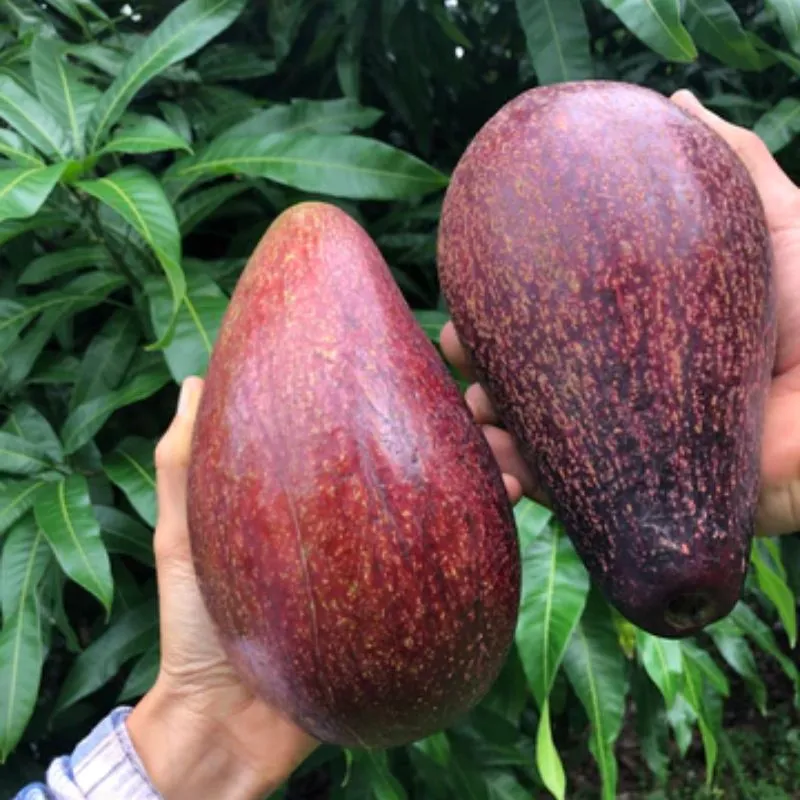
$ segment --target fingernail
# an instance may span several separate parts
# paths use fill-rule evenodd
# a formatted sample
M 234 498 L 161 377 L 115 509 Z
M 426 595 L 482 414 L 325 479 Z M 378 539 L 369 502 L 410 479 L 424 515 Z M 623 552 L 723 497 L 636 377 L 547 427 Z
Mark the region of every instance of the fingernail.
M 687 102 L 693 105 L 697 106 L 701 105 L 697 98 L 690 90 L 686 89 L 679 89 L 673 96 L 674 99 L 678 99 L 684 102 Z
M 191 381 L 184 381 L 181 385 L 178 402 L 177 411 L 177 417 L 186 417 L 191 408 L 194 390 Z

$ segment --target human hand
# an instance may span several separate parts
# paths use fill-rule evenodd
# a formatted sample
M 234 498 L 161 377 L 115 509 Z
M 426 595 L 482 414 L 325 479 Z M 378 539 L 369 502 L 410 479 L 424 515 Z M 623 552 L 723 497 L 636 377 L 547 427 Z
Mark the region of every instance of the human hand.
M 156 449 L 157 489 L 159 512 L 154 541 L 160 608 L 161 665 L 156 684 L 128 716 L 127 725 L 133 744 L 155 786 L 165 799 L 219 797 L 228 800 L 259 798 L 276 789 L 319 743 L 261 700 L 239 681 L 222 648 L 200 594 L 192 561 L 186 513 L 188 469 L 192 431 L 204 381 L 189 377 L 184 383 L 177 415 Z
M 757 534 L 776 535 L 800 530 L 800 191 L 781 169 L 759 137 L 750 131 L 727 122 L 703 107 L 689 91 L 681 90 L 672 96 L 672 101 L 707 124 L 727 141 L 747 167 L 762 198 L 771 235 L 774 252 L 778 323 L 778 344 L 772 382 L 766 404 L 761 459 L 762 486 L 756 522 Z M 466 392 L 465 398 L 477 422 L 482 426 L 506 480 L 512 502 L 516 502 L 524 495 L 547 505 L 546 498 L 523 461 L 511 436 L 502 428 L 496 412 L 486 392 L 474 382 Z M 475 380 L 466 352 L 460 343 L 452 323 L 448 321 L 441 333 L 441 346 L 447 360 L 469 380 Z

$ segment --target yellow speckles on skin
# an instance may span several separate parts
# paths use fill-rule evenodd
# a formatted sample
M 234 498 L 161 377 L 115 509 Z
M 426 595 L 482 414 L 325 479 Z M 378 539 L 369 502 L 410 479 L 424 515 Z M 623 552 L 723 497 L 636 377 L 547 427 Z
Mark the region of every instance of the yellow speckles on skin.
M 248 268 L 247 294 L 237 291 L 210 367 L 197 431 L 203 450 L 193 461 L 192 538 L 207 601 L 228 648 L 248 655 L 236 661 L 258 691 L 323 739 L 344 744 L 382 746 L 410 741 L 444 727 L 475 703 L 501 667 L 513 635 L 519 596 L 519 560 L 513 522 L 497 466 L 438 355 L 414 321 L 376 247 L 341 210 L 317 205 L 283 217 L 262 241 Z M 465 641 L 486 641 L 470 682 L 448 680 L 449 663 L 464 660 Z M 480 616 L 472 612 L 489 587 L 493 588 Z M 463 507 L 474 509 L 469 527 L 464 525 Z
M 768 234 L 752 182 L 739 161 L 704 128 L 657 94 L 635 87 L 578 84 L 538 89 L 516 98 L 482 129 L 455 170 L 444 204 L 438 247 L 441 285 L 458 330 L 485 380 L 509 430 L 527 446 L 530 465 L 554 499 L 558 513 L 596 578 L 622 602 L 633 593 L 619 588 L 646 581 L 654 587 L 674 580 L 647 543 L 665 519 L 681 520 L 671 531 L 667 566 L 691 536 L 690 556 L 700 564 L 737 563 L 756 498 L 758 437 L 775 331 Z M 622 603 L 635 618 L 657 624 L 656 591 L 646 601 Z M 738 575 L 731 572 L 726 582 L 706 572 L 700 578 L 714 582 L 720 597 L 728 598 Z M 558 123 L 569 117 L 569 136 L 558 133 Z

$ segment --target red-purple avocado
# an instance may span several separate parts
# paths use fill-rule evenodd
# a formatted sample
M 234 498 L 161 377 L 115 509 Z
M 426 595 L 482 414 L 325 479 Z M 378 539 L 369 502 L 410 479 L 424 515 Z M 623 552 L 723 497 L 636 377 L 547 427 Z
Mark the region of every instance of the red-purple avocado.
M 215 343 L 194 432 L 189 479 L 188 511 L 192 550 L 202 595 L 233 666 L 254 691 L 319 740 L 346 746 L 387 747 L 422 738 L 450 724 L 482 699 L 501 669 L 513 639 L 519 603 L 520 565 L 514 518 L 499 468 L 442 360 L 409 309 L 375 243 L 353 219 L 331 204 L 301 203 L 282 213 L 268 228 L 241 275 Z
M 648 632 L 673 639 L 688 636 L 728 614 L 739 599 L 749 559 L 759 487 L 760 448 L 765 400 L 773 365 L 776 331 L 771 245 L 760 197 L 742 161 L 713 130 L 651 90 L 615 82 L 585 81 L 535 88 L 508 102 L 477 134 L 455 168 L 441 212 L 437 257 L 441 285 L 456 328 L 481 381 L 541 489 L 599 588 L 625 617 Z

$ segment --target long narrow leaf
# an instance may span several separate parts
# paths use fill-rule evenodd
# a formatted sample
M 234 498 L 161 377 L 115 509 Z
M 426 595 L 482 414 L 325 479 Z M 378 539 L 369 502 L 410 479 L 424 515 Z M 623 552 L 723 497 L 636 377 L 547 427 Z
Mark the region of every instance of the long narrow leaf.
M 63 449 L 58 438 L 49 422 L 39 410 L 29 403 L 21 402 L 14 406 L 3 427 L 4 430 L 25 440 L 36 446 L 44 455 L 55 463 L 62 462 L 64 457 Z
M 800 3 L 796 0 L 766 0 L 766 5 L 772 8 L 778 16 L 783 32 L 794 51 L 800 53 Z
M 50 166 L 42 166 L 0 170 L 0 221 L 27 218 L 36 214 L 52 192 L 67 167 L 67 162 Z
M 132 119 L 118 128 L 109 142 L 102 148 L 101 152 L 106 153 L 112 152 L 127 153 L 152 153 L 170 150 L 190 150 L 188 143 L 164 122 L 156 117 L 148 116 L 140 116 Z
M 32 508 L 35 496 L 39 489 L 45 484 L 45 480 L 33 479 L 27 480 L 10 480 L 0 483 L 0 536 L 28 511 Z
M 154 455 L 155 443 L 139 437 L 129 437 L 122 442 L 111 454 L 104 459 L 104 470 L 111 481 L 120 488 L 136 511 L 152 528 L 156 524 L 156 508 Z
M 687 28 L 698 46 L 727 65 L 744 70 L 761 70 L 764 66 L 763 60 L 746 33 L 735 11 L 726 0 L 685 0 L 684 22 Z
M 602 797 L 606 800 L 615 800 L 617 784 L 617 764 L 614 752 L 614 745 L 622 727 L 627 689 L 625 658 L 618 645 L 615 631 L 605 602 L 595 593 L 589 603 L 565 655 L 564 664 L 567 675 L 591 722 L 592 727 L 590 749 L 598 765 L 602 781 Z
M 78 158 L 84 154 L 84 135 L 87 118 L 101 93 L 96 88 L 81 81 L 74 67 L 65 60 L 66 43 L 47 35 L 40 34 L 35 38 L 31 48 L 31 60 L 32 72 L 38 96 L 42 103 L 68 134 L 71 141 L 70 149 Z
M 91 114 L 87 131 L 88 150 L 92 154 L 99 149 L 107 132 L 125 111 L 131 100 L 141 87 L 175 63 L 193 54 L 234 22 L 246 5 L 246 0 L 187 0 L 172 11 L 151 34 L 125 65 L 112 84 L 100 98 Z
M 758 119 L 753 130 L 764 140 L 771 152 L 775 153 L 787 146 L 800 132 L 800 100 L 790 97 L 784 97 L 777 104 Z
M 681 687 L 683 668 L 681 647 L 678 641 L 665 639 L 651 635 L 641 630 L 637 630 L 637 656 L 651 679 L 661 692 L 668 707 L 672 705 Z
M 95 516 L 101 528 L 103 538 L 110 553 L 118 553 L 129 556 L 150 567 L 154 566 L 152 531 L 133 518 L 115 508 L 107 506 L 94 506 Z
M 112 266 L 111 258 L 107 248 L 102 245 L 86 245 L 56 251 L 40 256 L 29 263 L 17 280 L 19 285 L 32 285 L 42 283 L 53 278 L 75 271 L 88 268 L 100 268 Z
M 116 389 L 124 377 L 139 342 L 140 331 L 137 319 L 128 310 L 117 310 L 89 344 L 84 355 L 70 401 L 70 408 L 74 409 L 87 401 Z
M 164 350 L 164 355 L 174 380 L 179 383 L 191 375 L 205 376 L 208 363 L 229 299 L 212 280 L 201 273 L 194 273 L 188 279 L 187 290 L 175 321 L 173 333 L 169 343 Z M 163 280 L 155 279 L 148 283 L 151 319 L 157 336 L 164 337 L 171 323 L 171 304 L 169 288 Z
M 61 431 L 61 437 L 65 452 L 69 454 L 73 453 L 89 441 L 100 429 L 115 411 L 143 400 L 153 395 L 169 382 L 169 374 L 161 364 L 154 368 L 135 376 L 119 388 L 86 401 L 72 411 L 65 421 Z
M 113 583 L 108 554 L 101 538 L 99 525 L 93 514 L 87 480 L 82 476 L 74 474 L 58 482 L 46 485 L 38 492 L 34 505 L 34 512 L 37 524 L 41 527 L 61 567 L 70 578 L 96 597 L 106 610 L 110 612 L 113 593 Z
M 54 117 L 31 95 L 10 77 L 0 74 L 0 117 L 38 149 L 48 155 L 66 158 L 68 147 L 67 134 Z
M 157 180 L 149 173 L 139 167 L 127 167 L 98 180 L 82 182 L 78 186 L 106 204 L 124 219 L 147 243 L 156 255 L 170 286 L 173 303 L 173 320 L 179 309 L 186 289 L 185 277 L 180 264 L 181 256 L 181 239 L 174 211 Z M 156 346 L 161 346 L 165 341 L 164 337 Z
M 31 583 L 25 582 L 25 593 L 16 614 L 7 621 L 0 632 L 0 763 L 4 762 L 19 741 L 33 713 L 38 695 L 44 655 L 42 623 L 38 601 Z
M 546 525 L 548 516 L 544 516 L 545 526 L 540 525 L 541 516 L 534 513 L 541 508 L 527 500 L 516 513 L 518 527 L 523 545 L 523 577 L 521 602 L 516 634 L 517 645 L 528 682 L 541 712 L 537 737 L 537 765 L 547 788 L 557 797 L 563 797 L 565 789 L 563 767 L 551 741 L 548 696 L 570 640 L 583 612 L 589 588 L 588 575 L 570 542 L 557 524 Z
M 681 22 L 680 15 L 681 10 L 677 0 L 601 0 L 604 5 L 615 13 L 630 31 L 653 50 L 668 59 L 677 62 L 691 62 L 697 58 L 697 50 L 689 33 Z
M 152 599 L 148 598 L 136 607 L 121 614 L 75 661 L 65 680 L 55 706 L 56 715 L 101 687 L 116 674 L 120 667 L 132 658 L 145 652 L 157 641 L 158 625 L 157 607 Z
M 347 198 L 385 200 L 417 196 L 440 190 L 447 185 L 447 177 L 417 158 L 382 142 L 353 135 L 273 134 L 265 137 L 223 138 L 215 141 L 202 155 L 187 166 L 177 171 L 176 178 L 210 175 L 242 174 L 265 178 L 306 191 Z
M 42 532 L 35 522 L 32 514 L 28 514 L 17 523 L 8 534 L 0 558 L 0 608 L 3 620 L 10 620 L 18 611 L 28 592 L 40 582 L 52 558 L 52 553 Z
M 33 149 L 26 142 L 23 138 L 13 131 L 2 127 L 0 130 L 0 155 L 4 156 L 14 162 L 27 167 L 44 166 L 44 162 L 38 157 Z
M 49 470 L 53 465 L 45 451 L 38 445 L 31 443 L 20 437 L 4 432 L 0 432 L 0 473 L 25 476 L 32 475 Z
M 528 51 L 540 84 L 545 84 L 590 78 L 593 70 L 589 44 L 589 32 L 580 0 L 516 0 L 517 12 L 526 37 Z

